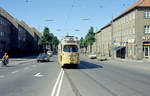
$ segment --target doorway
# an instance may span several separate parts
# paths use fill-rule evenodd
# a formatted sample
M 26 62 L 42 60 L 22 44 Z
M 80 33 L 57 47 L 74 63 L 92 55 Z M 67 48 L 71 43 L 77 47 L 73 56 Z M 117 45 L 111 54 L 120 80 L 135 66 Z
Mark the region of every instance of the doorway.
M 143 50 L 144 48 L 144 58 L 150 59 L 148 58 L 150 58 L 150 46 L 147 45 L 146 47 L 145 44 Z

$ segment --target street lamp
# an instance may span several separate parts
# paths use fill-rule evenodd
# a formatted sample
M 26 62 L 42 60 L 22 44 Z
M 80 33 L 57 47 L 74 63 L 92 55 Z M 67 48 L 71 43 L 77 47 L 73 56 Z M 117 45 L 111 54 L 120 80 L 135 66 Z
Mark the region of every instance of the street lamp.
M 79 29 L 75 29 L 74 31 L 81 31 Z
M 85 20 L 86 21 L 90 19 L 88 18 L 81 18 L 81 20 Z
M 56 31 L 61 31 L 61 29 L 56 29 Z
M 55 20 L 51 19 L 45 19 L 46 22 L 52 21 L 56 21 Z

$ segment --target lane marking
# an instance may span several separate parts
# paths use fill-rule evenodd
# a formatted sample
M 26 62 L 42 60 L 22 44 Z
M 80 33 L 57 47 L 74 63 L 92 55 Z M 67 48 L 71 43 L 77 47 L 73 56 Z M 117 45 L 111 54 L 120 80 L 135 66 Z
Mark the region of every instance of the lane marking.
M 38 73 L 33 76 L 37 77 L 41 77 L 44 76 L 40 74 L 42 73 Z
M 56 81 L 52 91 L 51 96 L 55 96 L 55 93 L 58 92 L 56 89 L 57 89 L 58 83 L 59 85 L 60 86 L 59 82 L 60 84 L 60 79 L 62 79 L 63 69 L 61 69 L 61 70 Z M 61 82 L 62 82 L 62 81 L 61 80 Z M 59 93 L 57 93 L 57 94 L 58 94 Z
M 30 67 L 26 67 L 25 69 L 24 67 L 24 70 L 28 70 L 29 68 Z
M 51 96 L 54 96 L 58 82 L 62 73 L 62 68 L 61 70 L 56 81 L 52 91 Z
M 4 78 L 5 76 L 4 75 L 0 75 L 0 78 Z
M 14 74 L 18 72 L 20 71 L 17 70 L 10 73 Z
M 36 65 L 32 65 L 32 67 L 36 67 Z
M 56 91 L 56 96 L 59 96 L 61 87 L 62 85 L 62 83 L 64 75 L 64 71 L 62 71 L 62 73 L 59 85 L 58 86 L 57 93 Z

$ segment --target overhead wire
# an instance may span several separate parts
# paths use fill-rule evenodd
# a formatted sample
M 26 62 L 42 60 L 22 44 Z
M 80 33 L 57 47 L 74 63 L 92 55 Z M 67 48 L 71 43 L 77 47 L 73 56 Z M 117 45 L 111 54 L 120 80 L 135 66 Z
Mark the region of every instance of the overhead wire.
M 68 29 L 67 25 L 70 18 L 70 16 L 74 7 L 75 7 L 76 0 L 73 0 L 71 7 L 66 17 L 65 23 L 64 24 L 64 28 L 62 28 L 67 30 L 65 31 L 70 31 L 66 29 Z M 65 32 L 67 33 L 68 36 L 69 34 L 69 32 Z

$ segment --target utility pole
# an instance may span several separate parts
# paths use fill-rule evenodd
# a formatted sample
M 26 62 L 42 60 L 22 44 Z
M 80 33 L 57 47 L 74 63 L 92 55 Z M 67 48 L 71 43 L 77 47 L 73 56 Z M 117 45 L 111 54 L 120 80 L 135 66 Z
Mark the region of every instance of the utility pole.
M 113 12 L 112 14 L 112 20 L 111 24 L 112 22 L 111 27 L 111 33 L 112 45 L 112 49 L 114 47 L 114 38 L 113 25 Z M 111 54 L 112 56 L 110 57 L 114 58 L 114 55 L 113 52 L 114 54 L 113 50 L 111 50 Z
M 112 15 L 112 20 L 111 24 L 112 22 L 111 27 L 111 36 L 112 40 L 112 44 L 113 46 L 114 42 L 113 34 L 114 36 L 113 31 L 113 13 Z

